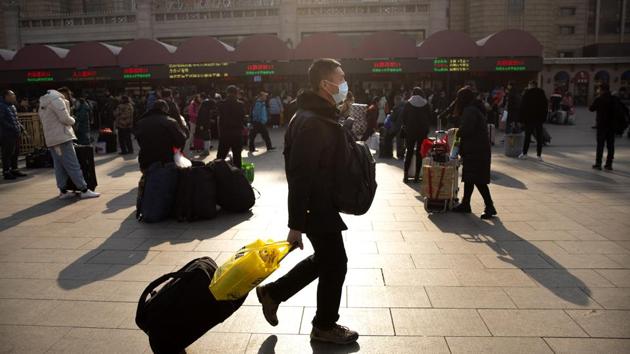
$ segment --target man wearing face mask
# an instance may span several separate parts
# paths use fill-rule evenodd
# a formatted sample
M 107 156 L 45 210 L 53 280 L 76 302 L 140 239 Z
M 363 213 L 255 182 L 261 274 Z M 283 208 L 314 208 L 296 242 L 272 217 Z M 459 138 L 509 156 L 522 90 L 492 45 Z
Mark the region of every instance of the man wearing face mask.
M 288 184 L 288 225 L 290 229 L 287 240 L 303 249 L 302 234 L 306 233 L 315 253 L 303 260 L 284 276 L 276 281 L 256 289 L 258 298 L 262 305 L 265 318 L 273 327 L 278 324 L 277 311 L 280 303 L 286 301 L 316 279 L 319 279 L 317 294 L 317 311 L 312 323 L 311 339 L 338 344 L 352 344 L 358 339 L 358 333 L 337 324 L 342 289 L 347 269 L 347 258 L 341 232 L 347 228 L 333 203 L 335 167 L 338 156 L 337 147 L 342 145 L 345 134 L 338 123 L 339 113 L 336 107 L 346 99 L 348 88 L 340 63 L 332 59 L 318 59 L 310 66 L 308 74 L 312 90 L 297 96 L 297 113 L 289 124 L 285 137 L 285 168 Z

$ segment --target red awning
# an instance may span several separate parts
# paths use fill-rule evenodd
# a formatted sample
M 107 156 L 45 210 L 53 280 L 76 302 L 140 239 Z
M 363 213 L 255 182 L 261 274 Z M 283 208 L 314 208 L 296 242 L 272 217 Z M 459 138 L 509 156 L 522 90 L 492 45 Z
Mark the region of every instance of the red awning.
M 98 42 L 85 42 L 76 45 L 71 48 L 65 59 L 66 64 L 70 67 L 77 68 L 116 66 L 117 64 L 117 55 L 121 52 L 121 47 L 114 46 Z
M 416 52 L 418 57 L 428 58 L 443 57 L 475 57 L 479 55 L 479 48 L 471 38 L 467 34 L 458 31 L 444 30 L 435 33 L 431 35 L 418 45 Z
M 49 69 L 64 68 L 68 67 L 64 60 L 69 51 L 66 49 L 47 45 L 37 44 L 33 44 L 24 47 L 17 51 L 11 63 L 10 68 L 14 70 L 45 69 Z
M 123 47 L 118 55 L 118 64 L 121 66 L 147 65 L 158 64 L 164 64 L 173 63 L 173 54 L 177 48 L 171 45 L 152 39 L 138 39 L 129 43 Z
M 385 31 L 383 32 L 377 32 L 365 37 L 355 54 L 354 57 L 359 58 L 411 58 L 416 57 L 415 48 L 415 40 L 412 38 L 396 32 L 390 31 Z
M 298 60 L 311 60 L 319 58 L 328 58 L 343 59 L 357 57 L 352 53 L 352 49 L 348 41 L 335 33 L 317 33 L 301 39 L 302 40 L 295 49 L 293 55 L 293 59 Z
M 16 53 L 17 52 L 6 49 L 0 49 L 0 70 L 9 70 L 11 61 L 15 55 Z
M 244 39 L 237 47 L 233 55 L 234 60 L 243 62 L 254 61 L 290 60 L 291 52 L 285 43 L 276 36 L 272 35 L 254 35 Z
M 179 45 L 174 55 L 174 61 L 178 63 L 196 63 L 218 61 L 227 61 L 231 60 L 232 53 L 234 52 L 234 48 L 220 41 L 213 37 L 207 36 L 197 37 L 188 39 Z
M 528 32 L 516 29 L 510 29 L 498 32 L 477 41 L 477 45 L 481 46 L 480 56 L 487 57 L 516 56 L 525 56 L 540 57 L 543 53 L 543 48 L 539 41 L 532 35 Z

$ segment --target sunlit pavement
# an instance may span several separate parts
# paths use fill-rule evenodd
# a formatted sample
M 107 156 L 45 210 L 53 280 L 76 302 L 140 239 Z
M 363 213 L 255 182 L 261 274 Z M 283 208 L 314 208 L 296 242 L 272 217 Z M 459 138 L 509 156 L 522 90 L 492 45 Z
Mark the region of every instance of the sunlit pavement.
M 399 353 L 498 352 L 549 353 L 554 352 L 615 353 L 630 352 L 630 166 L 630 138 L 618 139 L 614 172 L 592 171 L 595 144 L 592 114 L 579 109 L 577 126 L 546 126 L 554 140 L 543 152 L 544 163 L 505 158 L 499 134 L 493 156 L 491 190 L 499 215 L 492 221 L 479 220 L 483 207 L 480 195 L 474 192 L 472 215 L 427 215 L 417 193 L 418 185 L 403 185 L 400 160 L 379 160 L 377 168 L 378 192 L 369 214 L 359 217 L 345 217 L 350 230 L 345 235 L 349 266 L 341 304 L 340 323 L 360 331 L 359 344 L 343 348 L 311 343 L 308 336 L 316 304 L 316 282 L 279 308 L 279 327 L 267 326 L 255 296 L 250 295 L 244 307 L 189 348 L 188 353 L 273 353 L 334 352 Z M 148 282 L 198 256 L 211 256 L 220 263 L 241 246 L 257 238 L 283 239 L 287 233 L 286 188 L 282 156 L 282 130 L 274 129 L 271 137 L 280 149 L 267 153 L 262 145 L 250 160 L 256 164 L 255 188 L 262 193 L 250 215 L 224 214 L 213 220 L 193 223 L 166 222 L 150 225 L 137 223 L 134 217 L 137 180 L 140 176 L 135 159 L 113 155 L 97 156 L 100 199 L 58 202 L 52 170 L 31 170 L 29 178 L 0 184 L 0 353 L 135 353 L 150 352 L 146 335 L 134 325 L 137 298 Z M 312 250 L 292 252 L 271 279 L 276 279 Z

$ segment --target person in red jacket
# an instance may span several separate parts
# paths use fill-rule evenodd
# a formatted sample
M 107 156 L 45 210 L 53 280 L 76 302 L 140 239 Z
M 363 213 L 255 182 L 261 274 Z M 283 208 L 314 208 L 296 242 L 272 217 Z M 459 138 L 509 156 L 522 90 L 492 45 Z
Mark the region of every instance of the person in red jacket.
M 371 100 L 371 103 L 367 110 L 366 116 L 367 126 L 366 130 L 361 140 L 366 142 L 376 131 L 379 112 L 378 105 L 380 98 L 376 96 Z

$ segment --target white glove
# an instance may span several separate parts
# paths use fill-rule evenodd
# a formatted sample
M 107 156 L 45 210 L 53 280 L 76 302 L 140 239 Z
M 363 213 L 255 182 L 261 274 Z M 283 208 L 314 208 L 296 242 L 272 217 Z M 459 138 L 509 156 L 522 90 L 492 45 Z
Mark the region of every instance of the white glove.
M 174 149 L 174 162 L 178 168 L 188 168 L 192 167 L 192 164 L 190 160 L 183 156 L 183 155 L 180 149 Z

